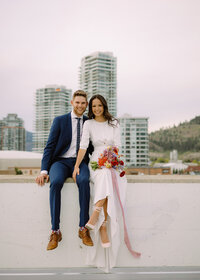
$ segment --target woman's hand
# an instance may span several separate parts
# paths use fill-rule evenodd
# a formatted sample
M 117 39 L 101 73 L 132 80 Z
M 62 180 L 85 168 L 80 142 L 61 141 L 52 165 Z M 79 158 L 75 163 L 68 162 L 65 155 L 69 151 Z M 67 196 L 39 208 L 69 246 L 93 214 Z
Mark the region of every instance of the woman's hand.
M 79 175 L 79 167 L 76 167 L 75 165 L 74 170 L 72 176 L 72 177 L 76 183 L 76 175 Z
M 76 176 L 79 175 L 79 167 L 85 155 L 86 151 L 86 149 L 79 149 L 78 154 L 74 168 L 73 175 L 72 173 L 72 177 L 76 183 Z

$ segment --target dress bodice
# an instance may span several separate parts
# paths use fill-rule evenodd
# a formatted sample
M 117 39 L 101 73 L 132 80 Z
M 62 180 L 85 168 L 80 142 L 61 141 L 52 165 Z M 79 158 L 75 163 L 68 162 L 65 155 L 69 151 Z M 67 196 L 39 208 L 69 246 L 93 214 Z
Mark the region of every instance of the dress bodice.
M 81 140 L 80 147 L 82 149 L 87 149 L 88 145 L 91 140 L 94 147 L 94 151 L 92 156 L 92 160 L 96 160 L 99 156 L 101 152 L 109 146 L 115 146 L 119 147 L 120 145 L 120 132 L 119 125 L 118 125 L 115 120 L 115 126 L 108 125 L 108 121 L 103 122 L 99 122 L 93 119 L 89 120 L 84 123 L 83 132 Z

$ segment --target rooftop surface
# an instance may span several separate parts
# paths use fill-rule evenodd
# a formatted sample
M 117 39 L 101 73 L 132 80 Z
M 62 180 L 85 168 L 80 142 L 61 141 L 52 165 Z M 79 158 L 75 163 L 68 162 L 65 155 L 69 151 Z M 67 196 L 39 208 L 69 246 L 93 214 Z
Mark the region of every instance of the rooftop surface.
M 128 268 L 116 268 L 112 269 L 110 273 L 106 274 L 95 268 L 72 268 L 54 269 L 56 268 L 48 269 L 18 269 L 0 270 L 0 279 L 6 279 L 8 280 L 13 279 L 40 280 L 48 279 L 49 280 L 53 279 L 60 280 L 64 279 L 77 280 L 88 280 L 93 279 L 100 280 L 113 279 L 117 280 L 121 279 L 130 280 L 162 280 L 179 279 L 186 280 L 200 279 L 200 267 L 172 267 L 134 268 L 126 267 Z

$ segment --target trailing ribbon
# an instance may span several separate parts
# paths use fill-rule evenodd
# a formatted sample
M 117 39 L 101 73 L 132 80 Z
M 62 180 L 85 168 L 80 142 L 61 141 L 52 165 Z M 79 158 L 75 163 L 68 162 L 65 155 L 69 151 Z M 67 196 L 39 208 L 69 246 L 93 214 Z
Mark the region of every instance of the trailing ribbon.
M 132 249 L 128 234 L 127 228 L 126 224 L 124 211 L 120 196 L 118 183 L 117 180 L 116 175 L 113 169 L 114 168 L 110 168 L 111 172 L 113 187 L 113 188 L 116 192 L 118 198 L 122 213 L 123 218 L 124 232 L 124 240 L 127 247 L 131 254 L 135 257 L 140 257 L 141 255 L 142 254 L 135 251 Z

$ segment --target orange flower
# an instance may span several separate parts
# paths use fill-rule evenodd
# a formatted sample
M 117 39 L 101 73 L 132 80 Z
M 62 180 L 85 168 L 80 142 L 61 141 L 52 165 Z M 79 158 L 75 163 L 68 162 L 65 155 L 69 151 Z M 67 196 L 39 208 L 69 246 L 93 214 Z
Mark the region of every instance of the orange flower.
M 104 166 L 104 165 L 107 160 L 107 158 L 105 157 L 100 158 L 98 159 L 98 163 L 100 166 Z

